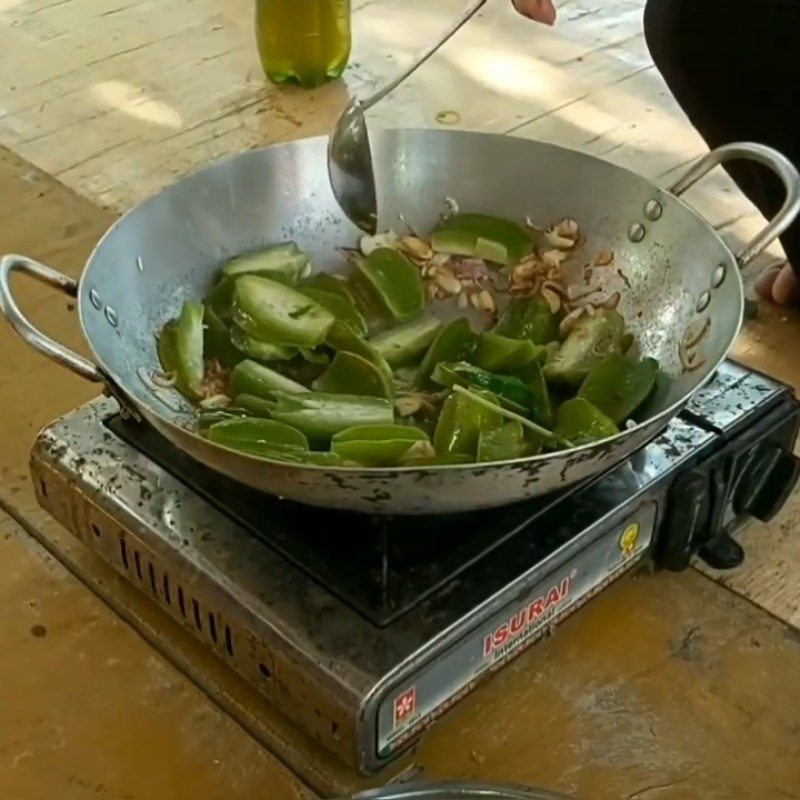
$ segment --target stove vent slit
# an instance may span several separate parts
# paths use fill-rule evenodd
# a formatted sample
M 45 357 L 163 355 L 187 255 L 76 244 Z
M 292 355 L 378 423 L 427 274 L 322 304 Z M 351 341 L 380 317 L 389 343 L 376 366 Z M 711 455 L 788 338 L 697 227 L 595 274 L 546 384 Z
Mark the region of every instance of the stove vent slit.
M 226 623 L 224 628 L 225 634 L 225 647 L 226 651 L 230 657 L 234 657 L 232 634 L 230 626 Z
M 165 601 L 168 605 L 171 605 L 171 594 L 169 576 L 168 572 L 164 571 L 162 580 L 163 588 L 163 593 Z
M 151 589 L 154 595 L 158 596 L 158 593 L 154 568 L 152 562 L 148 562 L 148 572 L 150 583 Z
M 215 644 L 218 642 L 218 638 L 216 622 L 214 613 L 210 611 L 208 612 L 209 630 L 211 638 Z
M 128 559 L 126 543 L 124 538 L 120 537 L 119 541 L 120 547 L 120 555 L 122 563 L 126 571 L 130 570 Z
M 186 617 L 186 611 L 184 593 L 182 587 L 178 586 L 178 600 L 179 608 L 181 615 L 185 620 Z
M 192 598 L 192 604 L 195 626 L 198 631 L 202 631 L 202 627 L 201 612 L 199 604 L 196 599 Z
M 134 560 L 136 573 L 139 581 L 143 581 L 143 576 L 141 566 L 141 559 L 140 554 L 138 550 L 134 550 Z

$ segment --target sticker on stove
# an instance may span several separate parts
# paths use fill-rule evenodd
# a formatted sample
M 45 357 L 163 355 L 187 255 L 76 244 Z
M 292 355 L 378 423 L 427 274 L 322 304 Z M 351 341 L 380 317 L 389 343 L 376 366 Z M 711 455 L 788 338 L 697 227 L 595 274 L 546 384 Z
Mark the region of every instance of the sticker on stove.
M 557 623 L 614 578 L 631 568 L 648 549 L 653 538 L 657 507 L 654 501 L 648 501 L 635 512 L 598 535 L 591 544 L 568 561 L 531 585 L 525 595 L 498 612 L 446 652 L 435 657 L 415 674 L 402 677 L 405 685 L 413 678 L 413 685 L 398 692 L 389 688 L 377 711 L 376 754 L 379 760 L 387 759 L 413 741 L 429 722 L 444 712 L 469 692 L 483 675 L 495 670 L 530 646 L 551 626 Z
M 633 522 L 624 529 L 619 541 L 620 551 L 623 557 L 627 559 L 633 556 L 636 550 L 636 547 L 639 536 L 639 526 L 638 522 Z
M 394 706 L 394 727 L 397 728 L 411 719 L 414 715 L 416 707 L 416 687 L 413 686 L 404 692 L 395 699 Z

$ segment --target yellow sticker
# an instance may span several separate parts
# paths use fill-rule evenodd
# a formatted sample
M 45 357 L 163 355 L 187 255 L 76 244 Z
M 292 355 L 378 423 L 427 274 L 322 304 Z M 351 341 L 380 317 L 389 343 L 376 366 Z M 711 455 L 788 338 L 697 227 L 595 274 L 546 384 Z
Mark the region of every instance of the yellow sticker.
M 638 522 L 633 522 L 626 527 L 621 536 L 619 541 L 619 545 L 622 556 L 625 558 L 631 557 L 634 553 L 639 536 L 639 526 Z

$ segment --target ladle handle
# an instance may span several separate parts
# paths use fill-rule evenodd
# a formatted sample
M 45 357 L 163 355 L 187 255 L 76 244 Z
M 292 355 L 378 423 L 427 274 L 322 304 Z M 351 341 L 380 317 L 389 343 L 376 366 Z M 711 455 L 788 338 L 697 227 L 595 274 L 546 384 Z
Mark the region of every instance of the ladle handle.
M 486 0 L 473 0 L 457 19 L 453 22 L 439 39 L 420 54 L 408 68 L 393 79 L 376 93 L 361 102 L 362 109 L 367 110 L 390 93 L 432 55 L 466 23 L 485 4 Z

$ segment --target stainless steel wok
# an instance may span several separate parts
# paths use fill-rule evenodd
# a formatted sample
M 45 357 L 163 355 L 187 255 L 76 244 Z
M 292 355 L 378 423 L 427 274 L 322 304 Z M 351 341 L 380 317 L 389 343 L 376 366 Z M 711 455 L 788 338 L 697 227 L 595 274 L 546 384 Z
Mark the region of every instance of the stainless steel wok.
M 266 492 L 315 505 L 387 514 L 440 513 L 500 505 L 551 492 L 613 465 L 656 436 L 725 357 L 740 328 L 744 295 L 738 269 L 759 253 L 793 221 L 800 209 L 800 176 L 781 154 L 754 144 L 733 144 L 710 153 L 667 192 L 637 175 L 593 157 L 550 145 L 511 137 L 461 132 L 397 130 L 374 136 L 373 145 L 382 229 L 395 225 L 400 212 L 414 229 L 429 230 L 443 210 L 446 195 L 455 198 L 463 209 L 549 224 L 567 215 L 577 220 L 587 240 L 586 261 L 602 247 L 614 250 L 615 268 L 594 271 L 597 284 L 622 293 L 620 309 L 645 354 L 657 357 L 670 378 L 658 387 L 646 421 L 608 440 L 562 452 L 497 464 L 381 469 L 298 466 L 263 461 L 216 445 L 188 430 L 192 409 L 172 390 L 157 389 L 141 377 L 159 368 L 154 335 L 163 322 L 177 313 L 185 297 L 201 297 L 223 259 L 276 241 L 293 239 L 310 254 L 316 270 L 337 271 L 343 267 L 335 248 L 355 245 L 360 233 L 340 212 L 327 182 L 325 138 L 310 139 L 243 153 L 213 165 L 169 187 L 128 212 L 110 228 L 93 251 L 79 282 L 22 256 L 8 255 L 0 262 L 0 306 L 13 328 L 33 347 L 91 381 L 103 383 L 131 413 L 145 419 L 182 450 L 212 468 Z M 728 249 L 710 225 L 678 197 L 719 163 L 740 158 L 758 161 L 775 171 L 787 187 L 787 200 L 775 219 L 737 255 Z M 94 364 L 45 336 L 28 321 L 15 303 L 8 279 L 12 271 L 22 271 L 77 298 L 81 326 L 96 359 Z M 688 328 L 710 318 L 709 332 L 699 347 L 702 366 L 685 372 L 678 347 Z

